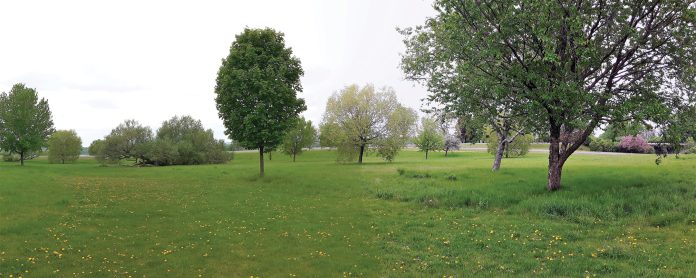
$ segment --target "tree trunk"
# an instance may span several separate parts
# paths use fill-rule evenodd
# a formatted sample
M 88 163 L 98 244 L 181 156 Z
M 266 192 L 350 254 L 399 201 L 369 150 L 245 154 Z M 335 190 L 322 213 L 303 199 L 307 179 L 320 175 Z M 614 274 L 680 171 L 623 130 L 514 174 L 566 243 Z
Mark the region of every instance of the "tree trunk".
M 296 153 L 293 153 L 293 162 L 297 161 L 296 160 Z
M 20 165 L 23 166 L 24 166 L 24 151 L 20 151 Z
M 503 139 L 499 139 L 498 145 L 496 151 L 494 160 L 492 168 L 492 171 L 498 171 L 500 168 L 505 148 L 505 144 L 506 138 L 501 138 Z M 498 136 L 501 137 L 503 136 Z
M 270 151 L 269 154 L 269 161 L 273 160 L 272 159 L 272 151 Z
M 445 150 L 445 156 L 446 158 L 448 154 L 448 150 Z
M 358 163 L 361 164 L 362 164 L 363 160 L 363 157 L 365 145 L 363 143 L 360 147 L 359 159 Z
M 561 180 L 562 168 L 565 161 L 562 156 L 560 152 L 560 141 L 558 136 L 552 136 L 551 137 L 549 149 L 549 159 L 548 178 L 547 191 L 554 191 L 560 189 L 561 185 Z
M 260 161 L 260 177 L 264 177 L 264 157 L 263 159 L 264 152 L 264 148 L 262 145 L 259 149 Z
M 425 158 L 427 161 L 428 157 L 428 150 L 426 150 L 425 153 Z

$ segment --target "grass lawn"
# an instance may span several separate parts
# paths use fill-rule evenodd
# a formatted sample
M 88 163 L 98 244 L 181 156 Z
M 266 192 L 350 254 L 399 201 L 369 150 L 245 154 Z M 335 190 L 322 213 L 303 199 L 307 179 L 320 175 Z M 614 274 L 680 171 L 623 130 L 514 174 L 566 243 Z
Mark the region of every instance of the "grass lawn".
M 656 167 L 654 155 L 574 155 L 566 164 L 561 192 L 545 192 L 546 154 L 532 153 L 524 158 L 504 159 L 500 173 L 490 173 L 491 156 L 481 152 L 458 152 L 446 158 L 439 152 L 426 161 L 421 152 L 403 151 L 392 164 L 370 155 L 364 165 L 335 163 L 335 154 L 329 151 L 312 151 L 299 156 L 297 163 L 278 153 L 266 164 L 267 178 L 257 179 L 258 163 L 256 153 L 240 153 L 227 165 L 155 167 L 100 167 L 94 160 L 82 159 L 74 165 L 52 165 L 41 159 L 28 161 L 25 167 L 0 161 L 0 277 L 23 275 L 31 277 L 61 276 L 176 277 L 206 276 L 219 277 L 287 277 L 386 276 L 393 277 L 454 276 L 624 276 L 696 276 L 696 156 L 670 157 Z

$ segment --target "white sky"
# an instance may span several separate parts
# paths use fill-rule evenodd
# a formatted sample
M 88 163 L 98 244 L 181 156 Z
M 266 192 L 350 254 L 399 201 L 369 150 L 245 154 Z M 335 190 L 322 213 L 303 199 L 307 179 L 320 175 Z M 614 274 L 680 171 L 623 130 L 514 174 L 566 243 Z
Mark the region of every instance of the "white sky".
M 48 1 L 0 1 L 0 91 L 9 91 L 12 85 L 20 82 L 37 89 L 39 96 L 48 99 L 56 129 L 75 129 L 82 138 L 85 145 L 108 134 L 110 130 L 125 119 L 134 119 L 156 130 L 163 121 L 175 115 L 189 115 L 201 120 L 206 128 L 212 128 L 218 138 L 226 139 L 222 122 L 217 115 L 213 90 L 218 69 L 236 35 L 246 26 L 253 28 L 270 27 L 285 33 L 287 44 L 301 61 L 305 72 L 302 82 L 304 90 L 300 95 L 309 107 L 303 115 L 319 125 L 328 96 L 352 83 L 394 87 L 402 104 L 417 109 L 421 108 L 421 99 L 427 95 L 425 89 L 405 80 L 399 67 L 400 55 L 404 50 L 402 38 L 394 28 L 422 25 L 426 17 L 434 14 L 430 0 L 252 1 Z

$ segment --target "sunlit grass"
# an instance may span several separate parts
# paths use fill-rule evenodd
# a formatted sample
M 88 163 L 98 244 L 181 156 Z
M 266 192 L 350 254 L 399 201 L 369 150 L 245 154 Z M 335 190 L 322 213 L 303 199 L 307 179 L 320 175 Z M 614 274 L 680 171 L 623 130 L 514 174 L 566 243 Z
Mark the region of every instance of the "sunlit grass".
M 41 159 L 29 161 L 25 167 L 0 162 L 0 276 L 186 276 L 266 277 L 319 276 L 505 276 L 538 274 L 560 276 L 694 276 L 696 269 L 696 157 L 671 158 L 656 167 L 653 155 L 608 156 L 576 154 L 565 166 L 563 190 L 551 194 L 545 191 L 545 155 L 532 153 L 526 158 L 506 159 L 500 172 L 490 173 L 491 157 L 484 153 L 458 152 L 446 158 L 439 152 L 426 161 L 422 152 L 402 152 L 394 163 L 384 163 L 372 155 L 364 165 L 337 164 L 331 151 L 312 151 L 299 156 L 296 164 L 282 154 L 274 154 L 264 179 L 257 178 L 258 164 L 256 153 L 238 153 L 229 165 L 155 167 L 101 167 L 88 158 L 73 165 L 53 165 Z

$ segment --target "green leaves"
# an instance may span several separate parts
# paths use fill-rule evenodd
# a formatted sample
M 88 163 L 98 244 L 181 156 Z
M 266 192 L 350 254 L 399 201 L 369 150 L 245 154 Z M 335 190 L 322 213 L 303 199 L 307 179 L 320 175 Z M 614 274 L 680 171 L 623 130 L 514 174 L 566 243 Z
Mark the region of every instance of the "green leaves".
M 316 129 L 313 127 L 312 122 L 301 117 L 297 119 L 295 124 L 287 133 L 284 138 L 282 146 L 283 152 L 286 154 L 293 156 L 293 161 L 295 161 L 295 156 L 302 153 L 302 148 L 310 148 L 313 144 L 316 138 L 317 134 Z
M 421 124 L 420 130 L 418 134 L 414 139 L 414 144 L 418 147 L 420 151 L 426 152 L 426 160 L 427 158 L 427 152 L 432 151 L 438 151 L 444 149 L 444 135 L 440 132 L 436 121 L 430 118 L 423 118 Z
M 306 109 L 304 100 L 296 97 L 297 92 L 302 91 L 300 78 L 303 74 L 299 59 L 292 55 L 292 49 L 285 47 L 284 35 L 271 29 L 248 29 L 236 36 L 236 40 L 231 46 L 229 55 L 223 61 L 218 73 L 215 90 L 218 113 L 226 128 L 226 134 L 245 148 L 258 148 L 264 146 L 275 146 L 280 144 L 286 131 L 294 124 L 294 120 L 298 114 Z
M 74 130 L 58 130 L 52 134 L 48 140 L 48 159 L 50 163 L 59 163 L 63 164 L 68 163 L 72 163 L 78 159 L 82 150 L 82 143 L 81 139 Z
M 411 109 L 403 107 L 397 100 L 395 92 L 390 88 L 384 88 L 380 90 L 376 90 L 373 85 L 367 85 L 363 87 L 356 85 L 350 85 L 330 97 L 327 103 L 323 121 L 320 127 L 321 133 L 321 146 L 337 146 L 339 151 L 339 160 L 350 161 L 354 160 L 356 155 L 363 155 L 359 148 L 377 148 L 379 154 L 389 161 L 393 159 L 405 143 L 410 134 L 416 119 L 416 113 Z
M 54 130 L 51 112 L 48 103 L 45 99 L 38 100 L 38 95 L 35 89 L 28 88 L 23 84 L 19 83 L 14 85 L 9 93 L 4 93 L 0 94 L 0 148 L 10 152 L 17 153 L 23 156 L 30 152 L 40 150 L 45 144 L 47 138 L 52 134 Z

